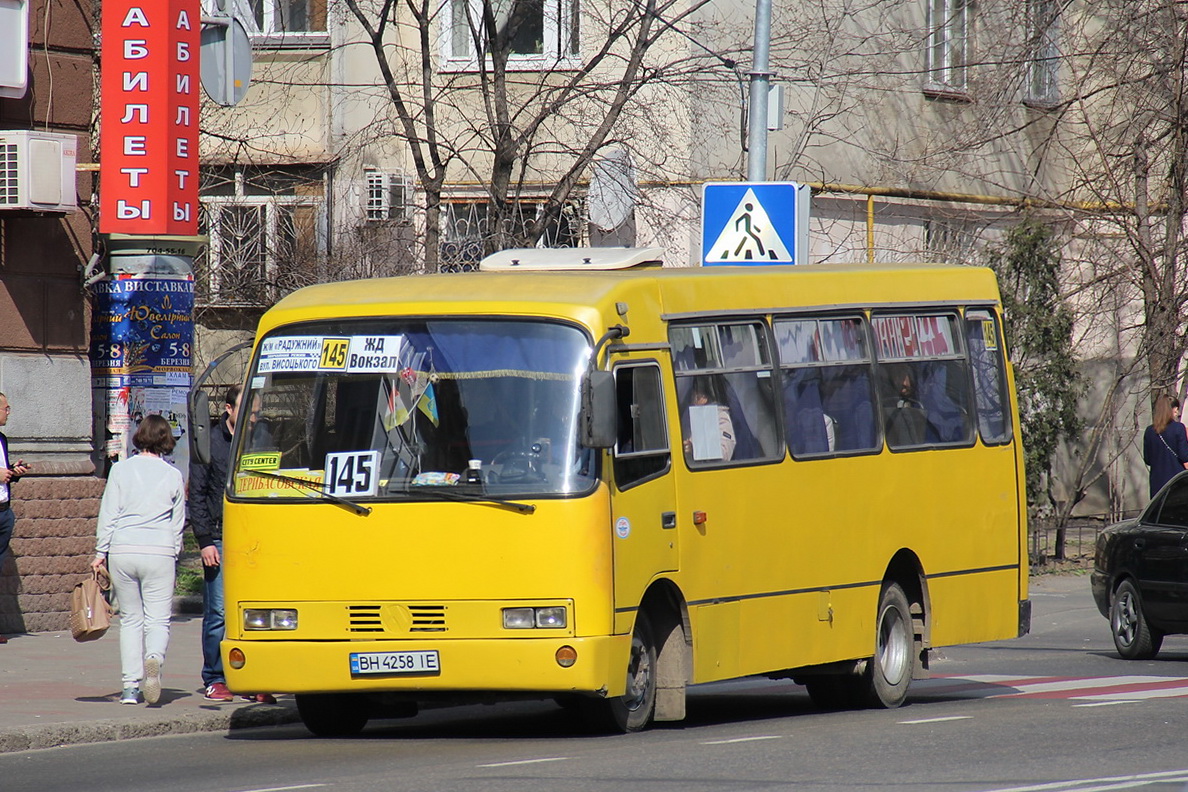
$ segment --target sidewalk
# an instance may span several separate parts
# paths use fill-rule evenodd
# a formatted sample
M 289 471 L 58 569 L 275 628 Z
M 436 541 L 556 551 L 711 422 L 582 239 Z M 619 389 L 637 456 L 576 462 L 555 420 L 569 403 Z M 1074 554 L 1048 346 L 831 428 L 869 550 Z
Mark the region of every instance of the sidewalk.
M 275 706 L 237 700 L 233 703 L 213 703 L 203 699 L 201 679 L 201 616 L 175 615 L 162 680 L 162 697 L 156 706 L 119 704 L 118 699 L 121 686 L 117 622 L 104 638 L 88 643 L 76 643 L 68 631 L 8 635 L 8 643 L 0 646 L 0 753 L 75 744 L 204 731 L 216 731 L 299 722 L 292 696 L 279 696 Z

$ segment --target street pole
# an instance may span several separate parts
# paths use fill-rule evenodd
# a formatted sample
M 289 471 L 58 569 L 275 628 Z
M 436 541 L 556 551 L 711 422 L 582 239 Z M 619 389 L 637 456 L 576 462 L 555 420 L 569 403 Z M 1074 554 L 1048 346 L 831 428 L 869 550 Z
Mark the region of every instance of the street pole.
M 768 103 L 770 86 L 769 55 L 771 20 L 771 0 L 756 0 L 753 68 L 749 75 L 750 80 L 748 128 L 748 166 L 747 177 L 749 182 L 761 182 L 767 180 Z

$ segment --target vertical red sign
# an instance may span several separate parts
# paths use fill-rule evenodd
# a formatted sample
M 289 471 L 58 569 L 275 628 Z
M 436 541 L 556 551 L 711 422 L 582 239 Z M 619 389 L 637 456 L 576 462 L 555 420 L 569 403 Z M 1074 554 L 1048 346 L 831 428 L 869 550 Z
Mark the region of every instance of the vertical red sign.
M 200 10 L 199 0 L 104 0 L 102 6 L 100 178 L 100 232 L 139 235 L 197 235 L 198 226 L 198 130 Z

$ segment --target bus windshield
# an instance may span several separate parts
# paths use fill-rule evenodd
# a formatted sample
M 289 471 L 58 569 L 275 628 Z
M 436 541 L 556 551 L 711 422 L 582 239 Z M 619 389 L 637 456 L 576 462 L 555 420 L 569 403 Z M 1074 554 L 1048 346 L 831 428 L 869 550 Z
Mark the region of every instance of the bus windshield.
M 579 385 L 591 352 L 590 339 L 575 326 L 541 320 L 461 319 L 347 319 L 280 328 L 261 340 L 240 409 L 241 431 L 230 484 L 232 498 L 312 499 L 321 495 L 356 500 L 446 500 L 571 495 L 591 491 L 597 476 L 596 455 L 578 445 Z

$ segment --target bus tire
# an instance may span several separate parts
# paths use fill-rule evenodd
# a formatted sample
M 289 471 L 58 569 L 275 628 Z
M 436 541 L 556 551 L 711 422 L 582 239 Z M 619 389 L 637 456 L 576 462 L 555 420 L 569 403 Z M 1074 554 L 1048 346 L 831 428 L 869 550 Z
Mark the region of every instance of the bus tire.
M 657 651 L 650 621 L 642 609 L 637 615 L 632 640 L 630 657 L 626 673 L 626 688 L 623 696 L 608 698 L 586 698 L 582 700 L 583 714 L 588 723 L 598 729 L 621 733 L 637 732 L 647 728 L 652 721 L 655 708 L 657 681 Z
M 1145 616 L 1140 595 L 1133 583 L 1128 578 L 1120 584 L 1115 592 L 1111 603 L 1110 616 L 1111 632 L 1116 649 L 1122 658 L 1130 660 L 1140 660 L 1153 659 L 1158 653 L 1162 644 L 1163 634 L 1151 627 Z
M 310 732 L 319 737 L 337 738 L 354 736 L 361 732 L 369 720 L 365 699 L 360 696 L 348 694 L 297 694 L 295 698 L 299 715 L 303 723 Z
M 909 601 L 898 583 L 890 583 L 884 587 L 881 594 L 876 623 L 876 636 L 875 653 L 869 662 L 864 675 L 868 694 L 868 701 L 871 706 L 887 708 L 898 708 L 905 701 L 915 669 L 916 655 L 915 639 Z

